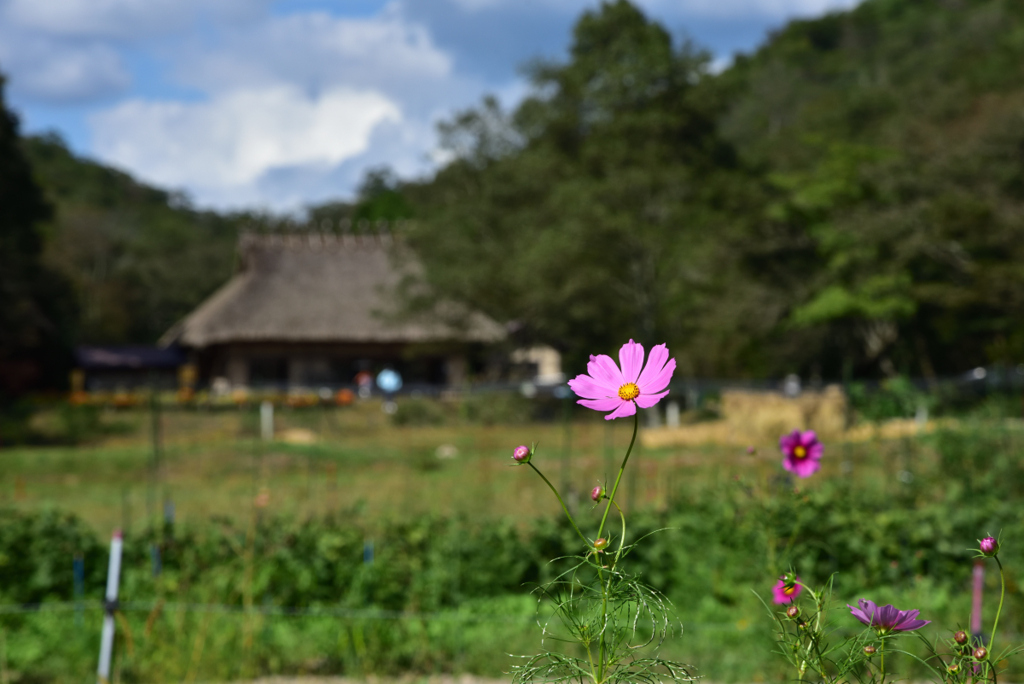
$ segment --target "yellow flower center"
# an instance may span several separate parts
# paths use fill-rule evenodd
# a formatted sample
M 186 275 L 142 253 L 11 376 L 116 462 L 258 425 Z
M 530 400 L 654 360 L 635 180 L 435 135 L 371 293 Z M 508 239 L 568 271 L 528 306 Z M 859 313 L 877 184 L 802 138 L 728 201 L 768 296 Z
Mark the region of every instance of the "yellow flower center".
M 783 592 L 785 595 L 789 596 L 795 593 L 796 589 L 796 585 L 791 585 L 793 586 L 784 587 Z
M 801 459 L 807 456 L 807 450 L 802 446 L 796 446 L 793 451 L 795 458 Z M 621 396 L 621 389 L 620 394 Z
M 627 401 L 635 399 L 640 393 L 639 387 L 634 383 L 626 383 L 619 388 L 618 392 L 618 396 L 622 399 Z

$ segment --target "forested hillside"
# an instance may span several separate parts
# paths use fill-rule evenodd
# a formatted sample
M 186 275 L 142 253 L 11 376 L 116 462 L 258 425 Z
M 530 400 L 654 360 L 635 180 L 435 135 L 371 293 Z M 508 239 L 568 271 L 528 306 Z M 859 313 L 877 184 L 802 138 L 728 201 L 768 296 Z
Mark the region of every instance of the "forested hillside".
M 414 241 L 427 261 L 433 287 L 498 316 L 523 321 L 529 334 L 581 355 L 629 336 L 668 341 L 688 375 L 772 375 L 790 371 L 825 375 L 943 374 L 984 363 L 1020 361 L 1024 354 L 1024 4 L 1005 0 L 869 0 L 852 11 L 791 23 L 721 74 L 709 74 L 708 60 L 690 45 L 674 46 L 667 32 L 625 1 L 606 4 L 579 19 L 567 63 L 532 65 L 534 95 L 509 113 L 489 101 L 452 119 L 444 129 L 455 160 L 430 182 L 411 190 L 422 216 Z
M 533 93 L 511 112 L 491 99 L 442 123 L 441 134 L 451 160 L 430 179 L 402 184 L 380 168 L 368 174 L 357 203 L 337 202 L 309 209 L 313 225 L 338 225 L 339 218 L 416 218 L 406 237 L 424 261 L 430 292 L 515 323 L 522 342 L 545 341 L 567 352 L 570 365 L 631 338 L 669 342 L 685 375 L 751 377 L 796 372 L 832 377 L 949 374 L 981 364 L 1024 361 L 1024 3 L 1007 0 L 868 0 L 852 10 L 789 24 L 719 74 L 699 46 L 680 42 L 626 0 L 617 0 L 582 14 L 574 30 L 567 62 L 528 64 Z M 73 156 L 56 137 L 23 140 L 35 178 L 55 210 L 44 226 L 44 263 L 72 283 L 81 313 L 74 339 L 80 342 L 151 342 L 232 274 L 237 231 L 246 222 L 281 223 L 287 219 L 197 211 L 178 195 L 144 186 L 121 173 Z
M 180 196 L 139 183 L 123 173 L 74 156 L 57 137 L 28 137 L 23 143 L 37 180 L 56 211 L 46 228 L 46 262 L 71 280 L 78 296 L 80 311 L 77 339 L 84 343 L 150 343 L 229 277 L 233 269 L 237 229 L 247 217 L 192 210 Z
M 58 137 L 46 136 L 24 138 L 23 146 L 37 180 L 54 209 L 52 219 L 44 226 L 46 263 L 72 281 L 81 308 L 76 337 L 81 343 L 151 343 L 233 274 L 238 232 L 246 226 L 261 229 L 295 229 L 293 218 L 252 212 L 225 214 L 191 208 L 185 196 L 144 185 L 121 172 L 73 155 Z M 360 190 L 360 203 L 338 202 L 310 208 L 310 223 L 320 227 L 326 218 L 335 226 L 340 219 L 404 218 L 410 215 L 408 203 L 396 189 L 397 179 L 382 169 L 369 172 Z

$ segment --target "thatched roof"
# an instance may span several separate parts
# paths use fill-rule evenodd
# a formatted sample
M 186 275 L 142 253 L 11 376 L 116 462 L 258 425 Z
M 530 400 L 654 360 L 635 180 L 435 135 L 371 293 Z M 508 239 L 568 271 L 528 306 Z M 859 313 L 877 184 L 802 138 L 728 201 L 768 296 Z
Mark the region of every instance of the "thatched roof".
M 504 328 L 479 313 L 464 316 L 465 325 L 455 326 L 435 317 L 399 317 L 395 290 L 405 275 L 417 272 L 418 264 L 407 253 L 398 255 L 399 249 L 387 235 L 358 236 L 311 233 L 299 235 L 267 235 L 245 234 L 240 238 L 241 271 L 162 337 L 160 344 L 177 343 L 187 347 L 201 348 L 216 344 L 246 342 L 363 343 L 404 343 L 454 341 L 495 341 L 504 337 Z

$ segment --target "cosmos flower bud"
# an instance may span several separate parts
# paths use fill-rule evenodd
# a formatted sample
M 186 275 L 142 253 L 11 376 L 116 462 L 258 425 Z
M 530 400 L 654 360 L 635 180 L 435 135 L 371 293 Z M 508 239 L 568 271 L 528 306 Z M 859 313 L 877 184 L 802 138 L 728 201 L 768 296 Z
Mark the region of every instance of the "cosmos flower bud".
M 590 496 L 592 500 L 596 503 L 601 501 L 606 496 L 606 492 L 603 486 L 598 485 L 591 490 Z
M 980 646 L 973 650 L 973 655 L 976 660 L 981 661 L 986 659 L 988 655 L 987 649 L 983 646 Z
M 947 667 L 947 671 L 951 674 L 955 674 L 959 672 L 960 668 L 959 663 L 952 663 Z
M 982 554 L 988 557 L 993 557 L 999 552 L 999 543 L 995 538 L 988 536 L 979 541 L 979 548 Z
M 963 630 L 958 630 L 953 636 L 954 641 L 960 645 L 965 645 L 968 641 L 968 637 L 967 633 Z
M 865 646 L 863 650 L 864 654 L 870 657 L 875 654 L 877 649 L 874 645 L 870 645 Z
M 603 551 L 608 545 L 608 540 L 605 538 L 597 538 L 593 543 L 593 548 L 599 552 Z
M 524 445 L 520 445 L 514 449 L 512 457 L 517 463 L 524 464 L 529 463 L 532 457 L 532 450 L 528 447 Z
M 799 607 L 795 605 L 790 605 L 786 611 L 786 616 L 791 619 L 799 617 L 801 612 Z

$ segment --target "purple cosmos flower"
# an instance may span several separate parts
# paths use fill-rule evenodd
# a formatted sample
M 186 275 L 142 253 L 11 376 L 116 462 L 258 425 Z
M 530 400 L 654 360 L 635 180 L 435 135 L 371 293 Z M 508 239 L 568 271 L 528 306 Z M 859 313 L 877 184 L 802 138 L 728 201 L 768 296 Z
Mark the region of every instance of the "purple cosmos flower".
M 772 588 L 773 596 L 773 602 L 777 604 L 787 604 L 791 603 L 799 596 L 803 589 L 799 583 L 799 578 L 794 576 L 790 578 L 784 575 L 779 580 Z
M 819 470 L 824 447 L 817 439 L 815 432 L 811 430 L 805 431 L 794 430 L 791 434 L 783 435 L 780 439 L 780 448 L 785 456 L 783 463 L 784 468 L 802 478 L 810 476 Z
M 995 538 L 988 536 L 979 541 L 979 548 L 982 554 L 988 557 L 993 557 L 999 552 L 999 543 Z
M 899 611 L 891 605 L 877 606 L 874 602 L 864 599 L 859 599 L 857 609 L 849 605 L 852 615 L 864 624 L 870 626 L 880 634 L 896 631 L 911 631 L 927 625 L 930 621 L 917 619 L 920 610 Z
M 669 359 L 669 353 L 665 343 L 652 348 L 645 367 L 643 346 L 631 340 L 620 349 L 619 356 L 621 368 L 607 355 L 591 355 L 586 374 L 579 375 L 568 383 L 571 389 L 580 397 L 579 404 L 598 411 L 611 411 L 605 416 L 606 420 L 635 415 L 637 406 L 649 409 L 668 393 L 667 388 L 676 367 L 675 359 Z

